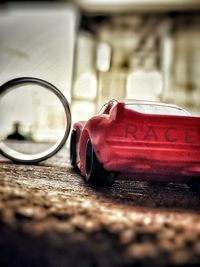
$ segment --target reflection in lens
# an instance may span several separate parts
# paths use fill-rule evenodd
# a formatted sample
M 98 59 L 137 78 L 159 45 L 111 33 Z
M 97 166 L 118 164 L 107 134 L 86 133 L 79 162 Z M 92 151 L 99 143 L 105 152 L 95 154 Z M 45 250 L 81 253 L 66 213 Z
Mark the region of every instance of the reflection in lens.
M 22 85 L 4 94 L 0 101 L 0 140 L 10 148 L 15 151 L 27 154 L 34 154 L 43 152 L 52 147 L 62 138 L 65 132 L 67 121 L 64 108 L 58 97 L 50 91 L 38 85 L 32 84 L 27 85 Z

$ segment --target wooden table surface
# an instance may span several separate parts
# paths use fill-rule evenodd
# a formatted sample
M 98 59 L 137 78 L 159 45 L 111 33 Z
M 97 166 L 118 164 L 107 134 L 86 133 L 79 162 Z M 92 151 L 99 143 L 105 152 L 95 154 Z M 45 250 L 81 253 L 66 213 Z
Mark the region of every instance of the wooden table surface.
M 78 266 L 84 267 L 137 266 L 200 266 L 200 199 L 198 193 L 191 193 L 185 185 L 151 183 L 134 181 L 133 177 L 128 179 L 118 179 L 112 187 L 108 188 L 90 187 L 82 178 L 78 172 L 70 167 L 67 150 L 63 150 L 51 159 L 36 165 L 24 165 L 16 164 L 2 157 L 0 159 L 0 266 Z

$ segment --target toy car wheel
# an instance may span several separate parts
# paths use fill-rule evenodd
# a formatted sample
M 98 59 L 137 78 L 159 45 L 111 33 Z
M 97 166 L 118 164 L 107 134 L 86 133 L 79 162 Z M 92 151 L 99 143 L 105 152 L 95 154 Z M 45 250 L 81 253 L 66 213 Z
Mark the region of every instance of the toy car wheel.
M 114 183 L 115 179 L 115 173 L 106 171 L 103 167 L 102 164 L 100 164 L 95 154 L 92 144 L 90 140 L 88 140 L 86 150 L 85 166 L 86 174 L 85 176 L 86 180 L 88 183 L 102 186 L 110 186 Z
M 70 162 L 73 167 L 76 167 L 76 132 L 74 129 L 71 134 L 70 143 Z
M 197 181 L 197 179 L 191 179 L 187 184 L 189 188 L 192 192 L 200 192 L 200 181 Z

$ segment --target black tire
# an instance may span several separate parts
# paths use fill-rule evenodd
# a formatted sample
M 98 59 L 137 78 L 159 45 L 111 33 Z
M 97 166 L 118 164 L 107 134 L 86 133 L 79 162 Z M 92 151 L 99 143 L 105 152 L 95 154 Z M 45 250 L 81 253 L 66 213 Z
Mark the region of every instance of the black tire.
M 187 185 L 192 192 L 200 192 L 200 182 L 198 178 L 198 176 L 196 179 L 194 178 L 190 180 L 187 184 Z
M 70 162 L 73 167 L 74 167 L 78 166 L 76 164 L 77 155 L 76 154 L 76 131 L 74 130 L 72 130 L 70 141 Z
M 107 171 L 103 168 L 102 164 L 100 164 L 97 158 L 93 149 L 92 144 L 90 140 L 88 140 L 86 150 L 85 167 L 86 173 L 85 178 L 88 183 L 106 187 L 110 186 L 114 183 L 115 179 L 115 174 L 116 173 Z

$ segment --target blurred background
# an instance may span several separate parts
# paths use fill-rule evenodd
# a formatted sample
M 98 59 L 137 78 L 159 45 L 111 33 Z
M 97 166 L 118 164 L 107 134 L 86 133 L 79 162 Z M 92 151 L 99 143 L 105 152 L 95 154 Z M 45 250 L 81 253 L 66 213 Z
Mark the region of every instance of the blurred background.
M 73 121 L 86 119 L 97 112 L 105 101 L 112 99 L 122 99 L 127 98 L 153 100 L 176 104 L 186 109 L 196 116 L 200 115 L 200 0 L 194 0 L 92 0 L 61 1 L 17 2 L 4 1 L 0 3 L 0 84 L 15 77 L 28 76 L 42 78 L 52 83 L 60 89 L 70 102 Z M 59 104 L 52 103 L 47 96 L 40 104 L 36 101 L 37 105 L 43 105 L 42 112 L 35 112 L 33 120 L 38 122 L 28 128 L 24 132 L 32 131 L 32 135 L 40 129 L 49 129 L 63 127 L 63 115 L 59 111 Z M 8 133 L 12 132 L 12 125 L 21 118 L 5 119 L 7 104 L 0 108 L 1 131 L 0 135 L 3 139 Z M 18 107 L 23 117 L 30 104 L 21 96 L 23 103 Z M 8 101 L 16 102 L 16 94 Z M 33 94 L 36 99 L 38 94 Z M 4 118 L 4 129 L 2 122 Z

